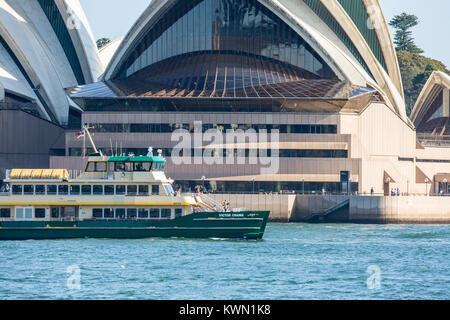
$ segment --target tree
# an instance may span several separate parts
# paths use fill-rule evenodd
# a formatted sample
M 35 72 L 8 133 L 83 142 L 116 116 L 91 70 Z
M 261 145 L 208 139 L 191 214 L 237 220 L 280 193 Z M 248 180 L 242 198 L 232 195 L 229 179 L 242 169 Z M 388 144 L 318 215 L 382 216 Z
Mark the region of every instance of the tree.
M 102 39 L 98 39 L 96 43 L 97 43 L 97 48 L 100 49 L 111 42 L 112 41 L 108 38 L 100 38 Z
M 435 70 L 444 72 L 450 75 L 450 71 L 446 68 L 445 64 L 437 60 L 429 58 L 419 54 L 406 51 L 398 51 L 397 53 L 405 95 L 405 100 L 407 108 L 407 115 L 409 116 L 424 85 L 433 71 Z
M 404 12 L 400 15 L 396 15 L 390 22 L 389 25 L 396 29 L 394 40 L 396 47 L 397 51 L 406 51 L 419 54 L 423 53 L 423 50 L 416 46 L 412 33 L 411 29 L 419 24 L 419 20 L 417 16 L 408 14 Z

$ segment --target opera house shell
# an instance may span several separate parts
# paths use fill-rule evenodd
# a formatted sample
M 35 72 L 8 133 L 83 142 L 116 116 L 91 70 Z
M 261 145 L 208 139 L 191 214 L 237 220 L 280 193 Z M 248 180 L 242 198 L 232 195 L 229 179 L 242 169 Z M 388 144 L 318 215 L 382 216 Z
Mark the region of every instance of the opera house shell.
M 34 108 L 34 112 L 43 118 L 64 126 L 68 125 L 70 111 L 80 112 L 79 107 L 68 98 L 64 88 L 95 82 L 102 73 L 103 69 L 98 54 L 96 44 L 84 13 L 78 0 L 5 0 L 0 2 L 0 103 L 11 108 L 15 106 Z

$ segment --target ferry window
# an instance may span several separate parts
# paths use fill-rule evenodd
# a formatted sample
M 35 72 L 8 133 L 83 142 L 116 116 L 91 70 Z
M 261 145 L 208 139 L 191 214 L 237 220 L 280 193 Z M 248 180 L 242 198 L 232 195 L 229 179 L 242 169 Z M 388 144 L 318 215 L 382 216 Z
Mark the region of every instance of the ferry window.
M 149 194 L 149 186 L 147 185 L 139 185 L 139 195 L 142 196 L 148 196 Z
M 51 211 L 51 218 L 59 218 L 60 214 L 60 212 L 59 208 L 52 208 Z
M 126 186 L 124 185 L 117 185 L 116 188 L 116 195 L 125 195 L 126 191 Z
M 169 208 L 163 208 L 165 209 L 161 209 L 161 218 L 164 219 L 170 219 L 171 217 L 171 209 Z
M 81 189 L 82 195 L 91 195 L 92 193 L 92 186 L 90 185 L 85 185 L 81 186 Z
M 134 167 L 133 163 L 129 162 L 126 162 L 125 165 L 125 171 L 129 172 L 133 172 Z
M 24 190 L 24 194 L 27 195 L 33 195 L 34 193 L 34 186 L 32 185 L 24 185 L 23 190 Z
M 35 188 L 35 194 L 38 195 L 45 195 L 45 185 L 36 185 Z
M 96 195 L 103 195 L 103 185 L 93 185 L 93 194 Z
M 121 172 L 125 171 L 125 163 L 121 162 L 116 162 L 115 165 L 115 171 Z
M 148 219 L 149 215 L 148 210 L 146 209 L 139 209 L 138 212 L 138 218 L 143 219 Z
M 137 209 L 131 208 L 132 209 L 127 209 L 127 218 L 129 219 L 133 219 L 137 218 Z
M 143 165 L 143 163 L 141 162 L 137 162 L 135 163 L 134 164 L 134 171 L 137 172 L 141 172 L 145 171 Z
M 47 195 L 56 195 L 57 193 L 57 186 L 55 185 L 47 185 Z
M 181 217 L 182 217 L 183 213 L 183 209 L 181 208 L 176 208 L 175 211 L 175 216 L 176 218 Z
M 93 209 L 93 217 L 96 218 L 103 218 L 103 209 Z
M 115 210 L 115 215 L 116 219 L 124 219 L 125 217 L 125 209 L 124 209 L 119 208 Z
M 12 191 L 13 195 L 22 195 L 22 189 L 23 191 L 22 185 L 13 185 L 12 187 Z
M 104 209 L 104 218 L 114 218 L 114 213 L 113 209 L 107 208 L 109 209 Z
M 164 185 L 165 190 L 167 194 L 167 195 L 171 196 L 174 195 L 174 191 L 171 185 L 165 184 Z
M 80 189 L 81 191 L 80 185 L 71 185 L 70 188 L 70 194 L 73 195 L 80 195 Z
M 96 165 L 96 172 L 105 172 L 107 171 L 107 167 L 106 162 L 97 162 Z
M 132 196 L 137 195 L 137 185 L 128 185 L 127 188 L 127 195 Z
M 46 210 L 43 208 L 36 208 L 35 211 L 35 218 L 38 219 L 44 219 L 46 215 Z
M 11 218 L 11 209 L 7 208 L 4 208 L 0 209 L 0 218 Z
M 96 170 L 96 163 L 94 162 L 88 162 L 87 166 L 86 167 L 86 172 L 95 172 Z
M 152 195 L 159 195 L 160 193 L 160 186 L 158 185 L 152 185 L 151 187 Z
M 58 194 L 61 195 L 68 195 L 69 190 L 69 186 L 67 185 L 59 185 L 58 188 Z
M 104 194 L 107 195 L 114 195 L 114 186 L 112 185 L 105 185 L 104 188 Z
M 154 208 L 150 209 L 150 218 L 153 219 L 159 219 L 160 217 L 160 209 L 158 208 Z

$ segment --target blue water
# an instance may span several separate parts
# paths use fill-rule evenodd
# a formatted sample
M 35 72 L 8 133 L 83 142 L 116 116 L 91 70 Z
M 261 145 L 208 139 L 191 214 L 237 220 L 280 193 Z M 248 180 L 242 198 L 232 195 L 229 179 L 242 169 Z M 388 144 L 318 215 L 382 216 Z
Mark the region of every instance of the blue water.
M 264 240 L 260 242 L 209 240 L 170 240 L 166 239 L 130 240 L 96 240 L 92 239 L 51 241 L 0 242 L 0 299 L 277 299 L 450 299 L 450 226 L 419 226 L 391 225 L 385 226 L 341 225 L 269 224 Z M 66 271 L 70 265 L 80 269 L 80 277 Z

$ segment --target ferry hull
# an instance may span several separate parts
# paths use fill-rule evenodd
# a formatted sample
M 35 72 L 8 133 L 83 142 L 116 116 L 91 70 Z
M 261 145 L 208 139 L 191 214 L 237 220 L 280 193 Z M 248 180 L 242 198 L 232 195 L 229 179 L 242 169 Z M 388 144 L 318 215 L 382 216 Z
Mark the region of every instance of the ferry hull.
M 64 239 L 97 238 L 125 239 L 160 238 L 206 238 L 237 239 L 258 240 L 262 239 L 270 212 L 215 213 L 197 213 L 171 220 L 159 221 L 105 221 L 53 222 L 0 222 L 0 240 L 41 240 Z

